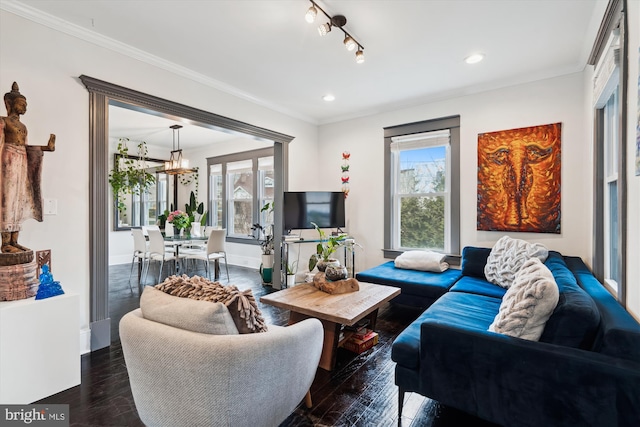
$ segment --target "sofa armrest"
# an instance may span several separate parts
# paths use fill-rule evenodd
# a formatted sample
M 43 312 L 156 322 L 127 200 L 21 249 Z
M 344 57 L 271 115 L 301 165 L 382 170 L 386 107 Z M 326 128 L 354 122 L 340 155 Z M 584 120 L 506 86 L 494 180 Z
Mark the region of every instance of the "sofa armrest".
M 583 350 L 524 340 L 490 332 L 458 328 L 428 320 L 421 324 L 420 365 L 420 386 L 426 396 L 503 425 L 534 426 L 548 425 L 559 426 L 640 426 L 640 363 Z

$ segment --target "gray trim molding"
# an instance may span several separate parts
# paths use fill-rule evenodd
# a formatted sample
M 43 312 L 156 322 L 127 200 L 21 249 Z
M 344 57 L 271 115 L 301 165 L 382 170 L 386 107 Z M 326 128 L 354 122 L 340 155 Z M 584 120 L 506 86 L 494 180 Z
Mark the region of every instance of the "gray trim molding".
M 384 248 L 392 248 L 392 228 L 391 220 L 392 216 L 391 189 L 390 177 L 391 167 L 390 145 L 392 137 L 415 134 L 446 129 L 450 129 L 451 165 L 451 233 L 450 237 L 452 254 L 460 254 L 460 132 L 460 116 L 450 116 L 441 118 L 393 126 L 384 128 L 384 195 L 385 199 L 384 208 Z M 383 249 L 385 258 L 395 258 L 400 252 L 393 249 Z
M 627 4 L 627 0 L 610 0 L 593 48 L 588 64 L 595 65 L 600 60 L 607 42 L 612 31 L 618 30 L 620 34 L 620 48 L 621 52 L 619 69 L 620 75 L 619 123 L 618 132 L 620 139 L 618 150 L 618 227 L 617 232 L 619 240 L 617 265 L 620 276 L 617 298 L 622 305 L 626 307 L 627 290 L 627 223 L 628 219 L 627 178 L 627 141 L 629 70 Z M 594 248 L 592 266 L 595 275 L 600 281 L 604 282 L 604 259 L 605 255 L 604 236 L 606 225 L 604 221 L 604 191 L 603 187 L 604 169 L 602 162 L 604 155 L 602 144 L 604 139 L 603 118 L 603 110 L 595 109 L 594 114 L 594 216 L 593 226 Z
M 617 26 L 619 22 L 621 12 L 624 6 L 626 11 L 626 0 L 610 0 L 608 4 L 594 43 L 587 62 L 588 65 L 596 65 L 604 50 L 610 34 Z
M 285 154 L 288 149 L 280 147 L 288 145 L 294 137 L 205 111 L 96 79 L 82 74 L 79 78 L 89 92 L 89 136 L 90 174 L 89 178 L 90 192 L 89 200 L 90 208 L 90 293 L 90 323 L 92 330 L 100 331 L 96 339 L 91 338 L 91 352 L 106 347 L 110 342 L 110 328 L 106 326 L 108 318 L 108 230 L 109 192 L 107 179 L 108 171 L 108 105 L 115 105 L 164 117 L 168 116 L 188 119 L 208 128 L 229 133 L 236 133 L 250 136 L 257 139 L 274 142 L 274 156 Z M 274 159 L 275 192 L 283 189 L 287 158 Z M 276 220 L 282 217 L 281 196 L 274 212 Z M 281 228 L 276 227 L 276 238 L 281 239 Z M 280 266 L 279 259 L 279 251 L 276 251 L 276 266 Z M 273 279 L 279 282 L 280 274 L 275 274 Z

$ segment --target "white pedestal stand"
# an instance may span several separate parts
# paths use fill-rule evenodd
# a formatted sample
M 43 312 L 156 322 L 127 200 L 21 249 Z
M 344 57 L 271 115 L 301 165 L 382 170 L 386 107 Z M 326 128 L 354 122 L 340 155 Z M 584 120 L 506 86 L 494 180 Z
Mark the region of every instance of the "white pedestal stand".
M 0 302 L 0 404 L 28 404 L 80 384 L 79 295 L 69 293 L 37 301 L 33 298 L 15 301 Z

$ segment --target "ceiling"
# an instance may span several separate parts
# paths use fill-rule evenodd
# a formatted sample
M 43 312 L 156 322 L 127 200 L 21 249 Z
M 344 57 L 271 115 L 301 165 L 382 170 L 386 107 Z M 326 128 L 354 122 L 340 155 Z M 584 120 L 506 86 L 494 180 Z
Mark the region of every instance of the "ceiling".
M 364 46 L 365 62 L 356 65 L 354 53 L 343 48 L 344 34 L 336 28 L 323 38 L 318 35 L 316 28 L 324 19 L 308 24 L 303 17 L 311 3 L 306 0 L 192 0 L 170 1 L 138 0 L 115 2 L 111 0 L 26 0 L 18 1 L 4 0 L 1 7 L 17 14 L 36 16 L 48 25 L 64 27 L 64 31 L 140 59 L 162 63 L 168 69 L 259 104 L 315 124 L 323 124 L 485 90 L 581 71 L 584 67 L 607 4 L 607 0 L 321 0 L 317 3 L 331 15 L 344 14 L 348 19 L 345 29 Z M 485 60 L 472 66 L 462 60 L 475 51 L 485 54 Z M 332 92 L 336 101 L 326 103 L 321 97 Z
M 137 142 L 146 142 L 148 146 L 165 147 L 173 147 L 173 131 L 170 126 L 178 124 L 184 126 L 175 133 L 175 143 L 185 149 L 197 149 L 212 144 L 239 139 L 238 135 L 214 131 L 208 128 L 166 118 L 116 106 L 109 105 L 109 136 L 116 139 L 125 138 Z

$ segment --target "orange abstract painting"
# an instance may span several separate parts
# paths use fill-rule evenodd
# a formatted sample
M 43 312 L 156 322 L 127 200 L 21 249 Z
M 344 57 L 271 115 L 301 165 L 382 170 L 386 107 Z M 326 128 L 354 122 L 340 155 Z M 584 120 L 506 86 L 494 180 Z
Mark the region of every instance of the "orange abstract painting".
M 561 123 L 551 124 L 479 134 L 478 139 L 477 225 L 477 230 L 553 233 L 560 233 L 561 217 Z

